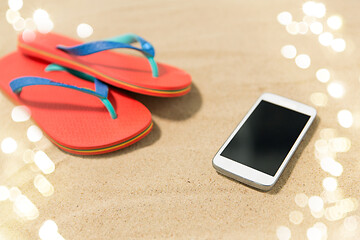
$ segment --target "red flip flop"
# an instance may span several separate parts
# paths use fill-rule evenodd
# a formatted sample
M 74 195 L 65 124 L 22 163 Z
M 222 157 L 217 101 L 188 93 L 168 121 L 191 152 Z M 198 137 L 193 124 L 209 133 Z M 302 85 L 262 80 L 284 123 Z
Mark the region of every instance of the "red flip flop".
M 37 33 L 35 39 L 28 43 L 19 35 L 18 47 L 20 51 L 26 55 L 38 58 L 89 74 L 111 85 L 131 91 L 143 94 L 162 97 L 174 97 L 184 95 L 190 91 L 191 85 L 191 76 L 184 71 L 174 67 L 154 61 L 155 50 L 151 44 L 142 38 L 134 34 L 127 34 L 106 40 L 86 43 L 82 43 L 78 41 L 58 34 L 52 33 L 45 34 Z M 132 49 L 141 52 L 145 57 L 139 57 L 106 50 L 114 49 L 116 48 L 123 48 Z M 136 42 L 140 42 L 141 48 L 136 47 L 130 44 Z
M 111 152 L 130 145 L 140 140 L 150 132 L 153 125 L 150 112 L 144 105 L 115 89 L 109 89 L 105 83 L 95 79 L 95 91 L 93 82 L 83 80 L 66 72 L 44 72 L 47 63 L 34 60 L 25 56 L 19 52 L 14 52 L 0 59 L 0 89 L 12 100 L 17 104 L 26 105 L 30 110 L 33 119 L 53 143 L 66 152 L 83 155 L 93 155 Z M 25 77 L 27 76 L 38 76 L 36 77 Z

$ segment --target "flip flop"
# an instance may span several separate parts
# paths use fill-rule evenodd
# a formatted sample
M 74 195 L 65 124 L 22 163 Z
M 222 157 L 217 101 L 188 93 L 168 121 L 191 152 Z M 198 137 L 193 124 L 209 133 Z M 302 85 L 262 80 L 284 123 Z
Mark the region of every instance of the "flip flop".
M 150 112 L 145 106 L 116 89 L 109 88 L 106 84 L 90 76 L 86 77 L 94 82 L 82 80 L 68 72 L 44 72 L 47 63 L 34 60 L 25 56 L 19 52 L 14 52 L 0 59 L 0 89 L 16 104 L 25 105 L 30 109 L 32 118 L 54 144 L 66 152 L 82 155 L 93 155 L 111 152 L 130 145 L 145 137 L 151 130 L 153 125 Z M 64 68 L 51 66 L 49 70 L 62 70 Z M 36 77 L 25 77 L 27 76 L 38 76 Z
M 51 63 L 55 63 L 70 68 L 92 75 L 100 80 L 116 87 L 143 94 L 162 97 L 175 97 L 184 95 L 190 91 L 191 85 L 191 76 L 183 70 L 164 64 L 155 62 L 154 59 L 155 52 L 153 46 L 148 42 L 142 38 L 134 34 L 127 34 L 106 40 L 86 43 L 82 43 L 76 40 L 54 33 L 42 34 L 37 32 L 34 40 L 26 43 L 20 35 L 18 39 L 18 49 L 26 55 L 42 59 Z M 138 51 L 143 54 L 146 58 L 129 55 L 107 50 L 117 48 L 125 48 Z M 135 47 L 129 44 L 139 41 L 141 48 Z

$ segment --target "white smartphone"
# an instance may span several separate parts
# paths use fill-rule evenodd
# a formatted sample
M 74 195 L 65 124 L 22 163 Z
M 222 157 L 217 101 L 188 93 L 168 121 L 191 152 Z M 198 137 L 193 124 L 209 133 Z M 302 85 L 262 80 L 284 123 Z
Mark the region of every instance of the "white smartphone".
M 219 150 L 213 159 L 213 167 L 220 173 L 234 179 L 256 188 L 263 190 L 269 190 L 276 182 L 307 131 L 315 118 L 316 114 L 316 110 L 310 106 L 270 93 L 264 93 L 256 102 Z

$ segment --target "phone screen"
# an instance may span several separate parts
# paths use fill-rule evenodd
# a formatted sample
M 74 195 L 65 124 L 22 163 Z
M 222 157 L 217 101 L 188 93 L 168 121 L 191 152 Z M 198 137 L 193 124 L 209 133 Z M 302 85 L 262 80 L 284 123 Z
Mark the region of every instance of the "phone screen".
M 231 140 L 220 155 L 260 171 L 269 175 L 274 176 L 305 126 L 310 116 L 282 107 L 266 101 L 262 100 Z

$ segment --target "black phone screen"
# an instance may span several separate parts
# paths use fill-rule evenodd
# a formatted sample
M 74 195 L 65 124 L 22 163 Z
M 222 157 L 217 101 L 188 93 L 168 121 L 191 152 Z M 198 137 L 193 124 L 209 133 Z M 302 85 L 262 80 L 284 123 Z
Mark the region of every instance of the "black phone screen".
M 270 175 L 274 176 L 309 119 L 310 116 L 282 107 L 266 101 L 262 100 L 221 153 L 220 155 Z

